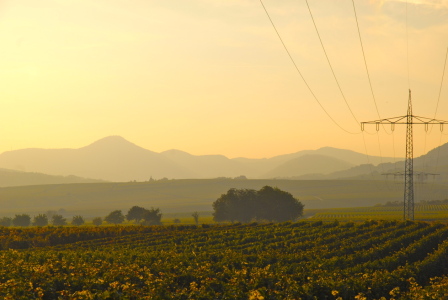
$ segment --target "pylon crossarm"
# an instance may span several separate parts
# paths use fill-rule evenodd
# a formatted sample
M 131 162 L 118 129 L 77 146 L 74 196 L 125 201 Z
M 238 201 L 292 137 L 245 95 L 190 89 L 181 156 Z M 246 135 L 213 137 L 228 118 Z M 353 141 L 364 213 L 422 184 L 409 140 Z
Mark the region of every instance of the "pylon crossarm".
M 434 119 L 432 118 L 428 118 L 417 116 L 411 115 L 413 116 L 411 116 L 413 120 L 413 124 L 432 124 L 430 125 L 437 124 L 448 124 L 448 121 Z
M 389 118 L 377 120 L 364 122 L 361 122 L 361 124 L 399 124 L 402 120 L 407 118 L 407 116 L 401 116 L 399 117 Z
M 361 122 L 361 124 L 408 124 L 407 120 L 407 116 L 402 116 L 398 117 L 384 119 L 371 121 L 364 122 Z M 448 124 L 448 121 L 422 117 L 418 116 L 411 115 L 412 120 L 412 124 L 431 124 L 429 125 L 438 124 Z

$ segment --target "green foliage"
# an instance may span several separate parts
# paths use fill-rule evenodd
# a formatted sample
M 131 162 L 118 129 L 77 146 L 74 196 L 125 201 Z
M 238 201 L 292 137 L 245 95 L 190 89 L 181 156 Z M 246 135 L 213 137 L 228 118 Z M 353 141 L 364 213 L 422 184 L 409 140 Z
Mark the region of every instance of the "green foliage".
M 126 219 L 130 221 L 133 220 L 138 223 L 139 221 L 143 219 L 143 215 L 146 213 L 147 209 L 137 206 L 133 206 L 128 212 L 126 216 Z
M 30 226 L 31 222 L 31 218 L 29 215 L 25 214 L 21 214 L 19 215 L 15 215 L 15 216 L 12 220 L 12 222 L 14 226 L 18 226 L 25 227 Z
M 67 221 L 63 216 L 59 214 L 56 214 L 52 216 L 52 224 L 55 226 L 62 226 L 67 225 Z
M 234 222 L 235 221 L 248 222 L 256 218 L 256 211 L 257 191 L 250 189 L 231 189 L 225 194 L 224 194 L 213 203 L 213 207 L 214 211 L 213 216 L 215 221 L 219 222 L 228 221 Z
M 85 222 L 84 218 L 82 216 L 78 215 L 76 216 L 74 216 L 71 223 L 72 225 L 79 226 L 83 225 Z
M 34 225 L 32 226 L 38 226 L 42 227 L 43 226 L 47 226 L 48 224 L 48 218 L 46 214 L 40 214 L 36 216 L 35 216 L 32 224 Z
M 144 226 L 145 225 L 159 225 L 163 224 L 161 222 L 162 213 L 161 213 L 159 208 L 156 209 L 152 208 L 150 209 L 145 211 L 142 216 Z
M 98 226 L 102 225 L 103 221 L 101 217 L 95 217 L 92 221 L 93 225 Z
M 0 226 L 8 227 L 11 226 L 12 222 L 12 218 L 6 217 L 2 217 L 0 220 Z
M 194 219 L 195 224 L 198 225 L 199 223 L 199 214 L 196 210 L 196 212 L 192 213 L 192 216 Z
M 275 186 L 296 196 L 301 195 L 300 199 L 307 209 L 314 208 L 333 208 L 336 201 L 340 207 L 370 206 L 381 201 L 382 203 L 402 199 L 402 189 L 396 186 L 392 192 L 388 188 L 378 189 L 378 187 L 387 182 L 364 180 L 339 180 L 317 181 L 307 180 L 257 179 L 240 180 L 226 179 L 193 179 L 189 180 L 177 180 L 129 183 L 125 182 L 121 183 L 111 182 L 88 184 L 64 184 L 48 186 L 42 185 L 14 187 L 0 190 L 0 199 L 8 199 L 8 204 L 2 208 L 2 215 L 14 214 L 21 211 L 37 215 L 43 210 L 69 206 L 71 211 L 78 211 L 83 215 L 106 216 L 112 210 L 125 208 L 129 209 L 132 205 L 161 207 L 180 207 L 179 212 L 186 212 L 191 220 L 191 212 L 196 211 L 211 210 L 212 204 L 220 195 L 232 188 L 240 189 L 244 188 L 258 190 L 265 186 Z M 448 184 L 423 185 L 419 188 L 427 189 L 431 187 L 431 192 L 442 195 L 448 195 Z M 316 201 L 315 195 L 322 198 L 326 201 Z M 73 195 L 77 195 L 77 201 L 73 201 Z M 421 194 L 429 194 L 426 190 Z M 56 213 L 65 215 L 62 211 Z M 26 212 L 22 209 L 27 206 Z M 51 215 L 47 216 L 51 221 Z M 39 206 L 34 205 L 39 202 Z
M 280 222 L 290 220 L 295 220 L 303 214 L 304 205 L 296 199 L 290 193 L 268 186 L 266 186 L 258 191 L 247 189 L 231 189 L 225 194 L 224 194 L 213 203 L 214 214 L 214 220 L 218 222 L 227 221 L 237 221 L 246 223 L 252 220 L 263 220 Z
M 24 249 L 20 251 L 10 250 L 0 252 L 0 299 L 256 299 L 404 299 L 445 299 L 448 291 L 448 227 L 442 224 L 418 222 L 372 221 L 354 223 L 301 221 L 269 224 L 242 224 L 195 226 L 180 225 L 170 226 L 49 227 L 41 228 L 0 228 L 0 249 Z
M 114 210 L 116 211 L 112 211 L 109 215 L 106 216 L 104 220 L 109 223 L 112 224 L 122 224 L 125 219 L 124 215 L 123 215 L 121 210 Z
M 316 213 L 308 216 L 313 216 L 313 219 L 328 220 L 338 220 L 347 221 L 351 220 L 356 221 L 363 221 L 369 219 L 384 220 L 388 219 L 393 220 L 403 220 L 403 203 L 399 206 L 385 205 L 370 207 L 341 208 L 337 208 L 321 210 L 315 210 Z M 420 202 L 415 205 L 415 220 L 436 220 L 445 221 L 448 217 L 448 204 L 428 204 L 424 202 Z

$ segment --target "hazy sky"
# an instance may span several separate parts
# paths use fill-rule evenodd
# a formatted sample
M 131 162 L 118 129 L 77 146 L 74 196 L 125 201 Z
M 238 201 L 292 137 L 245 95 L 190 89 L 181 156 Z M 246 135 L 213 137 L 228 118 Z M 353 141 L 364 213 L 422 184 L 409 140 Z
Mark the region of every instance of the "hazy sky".
M 158 152 L 174 148 L 197 154 L 223 154 L 229 157 L 266 157 L 308 149 L 330 146 L 364 152 L 363 134 L 346 134 L 330 120 L 312 96 L 292 64 L 258 0 L 2 0 L 0 4 L 0 152 L 28 147 L 57 148 L 79 148 L 108 135 L 119 135 L 143 147 Z M 384 1 L 355 0 L 364 47 L 378 108 L 382 118 L 405 115 L 409 86 L 413 91 L 414 114 L 434 118 L 448 43 L 448 0 Z M 308 0 L 323 42 L 343 92 L 358 121 L 378 120 L 365 69 L 351 0 Z M 334 80 L 315 31 L 305 1 L 285 1 L 264 0 L 265 5 L 304 77 L 323 106 L 339 124 L 349 131 L 359 132 L 359 126 L 351 115 Z M 425 137 L 423 126 L 415 126 L 415 155 L 419 154 L 448 141 L 448 136 L 442 136 L 438 127 Z M 393 136 L 379 132 L 382 155 L 404 155 L 405 128 L 397 128 Z M 448 78 L 445 78 L 436 118 L 448 120 Z M 368 154 L 379 154 L 378 136 L 365 134 Z M 409 45 L 409 66 L 407 62 L 406 35 Z M 406 33 L 406 10 L 409 28 Z

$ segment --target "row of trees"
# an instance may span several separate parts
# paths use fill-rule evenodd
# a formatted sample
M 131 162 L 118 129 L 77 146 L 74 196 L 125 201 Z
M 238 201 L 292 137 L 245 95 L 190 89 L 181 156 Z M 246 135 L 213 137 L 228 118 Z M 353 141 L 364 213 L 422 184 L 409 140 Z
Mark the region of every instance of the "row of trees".
M 293 221 L 302 216 L 304 205 L 289 193 L 281 190 L 276 187 L 265 186 L 258 191 L 251 189 L 231 189 L 225 194 L 221 195 L 213 204 L 214 211 L 213 216 L 214 221 L 219 222 L 232 221 L 230 222 L 272 221 L 276 222 Z M 115 210 L 109 213 L 103 220 L 110 224 L 122 224 L 125 220 L 132 221 L 138 224 L 147 225 L 161 225 L 162 214 L 159 208 L 154 208 L 148 209 L 138 206 L 133 206 L 125 216 L 121 210 Z M 35 226 L 47 226 L 49 223 L 49 215 L 43 214 L 36 215 L 32 223 L 29 215 L 23 214 L 10 218 L 5 217 L 0 220 L 0 226 L 30 226 L 31 224 Z M 60 214 L 52 214 L 51 219 L 52 225 L 58 226 L 67 225 L 67 220 Z M 73 217 L 71 224 L 77 226 L 83 225 L 85 222 L 82 216 L 77 215 Z M 93 224 L 99 226 L 104 221 L 100 218 L 94 218 Z M 199 221 L 199 213 L 195 212 L 192 215 L 197 225 Z M 174 221 L 181 221 L 177 219 Z
M 36 216 L 31 221 L 31 217 L 27 214 L 18 214 L 14 218 L 4 217 L 0 219 L 0 226 L 4 226 L 6 227 L 11 225 L 16 226 L 26 227 L 31 225 L 36 226 L 46 226 L 50 224 L 57 226 L 62 226 L 68 224 L 67 219 L 61 215 L 55 214 L 49 219 L 46 214 L 40 214 Z M 84 225 L 85 221 L 83 217 L 79 215 L 73 217 L 70 224 L 76 226 Z
M 162 225 L 161 220 L 162 214 L 158 208 L 147 209 L 139 206 L 134 206 L 128 211 L 127 215 L 123 215 L 122 210 L 115 210 L 108 214 L 104 219 L 108 224 L 122 224 L 125 220 L 132 221 L 138 224 L 147 225 Z M 68 221 L 60 214 L 48 214 L 40 214 L 31 219 L 30 215 L 26 214 L 17 214 L 14 218 L 4 217 L 0 219 L 0 226 L 9 227 L 7 226 L 27 227 L 32 225 L 41 227 L 49 225 L 60 226 L 69 225 Z M 81 215 L 77 215 L 72 218 L 70 225 L 79 226 L 85 224 L 85 220 Z M 98 226 L 103 224 L 103 219 L 101 217 L 97 217 L 92 220 L 93 225 Z
M 289 221 L 293 221 L 302 216 L 304 205 L 290 194 L 275 187 L 265 186 L 258 191 L 251 189 L 231 189 L 225 194 L 221 195 L 213 204 L 214 211 L 213 216 L 214 220 L 218 222 L 229 221 L 233 222 L 268 221 L 280 222 Z

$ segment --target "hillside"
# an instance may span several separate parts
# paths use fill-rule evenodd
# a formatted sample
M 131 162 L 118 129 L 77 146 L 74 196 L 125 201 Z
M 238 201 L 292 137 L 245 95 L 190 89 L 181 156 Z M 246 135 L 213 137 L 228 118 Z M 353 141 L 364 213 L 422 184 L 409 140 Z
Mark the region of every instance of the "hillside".
M 258 190 L 266 185 L 275 186 L 290 193 L 305 204 L 305 209 L 347 207 L 372 206 L 376 204 L 397 201 L 401 201 L 403 196 L 403 185 L 390 183 L 386 181 L 354 180 L 246 180 L 224 179 L 187 179 L 185 180 L 166 180 L 146 182 L 68 184 L 31 186 L 0 188 L 0 203 L 3 215 L 13 215 L 17 213 L 26 213 L 35 214 L 51 210 L 65 209 L 68 214 L 80 214 L 87 217 L 104 216 L 113 210 L 118 209 L 125 211 L 135 205 L 146 207 L 159 207 L 163 213 L 202 211 L 212 211 L 212 203 L 231 188 L 246 188 Z M 434 197 L 429 199 L 444 199 L 448 197 L 448 186 L 444 184 L 427 185 L 419 186 L 416 192 L 416 202 L 422 197 Z
M 366 155 L 347 150 L 327 147 L 315 150 L 308 150 L 262 159 L 235 158 L 230 159 L 222 155 L 194 155 L 175 149 L 159 153 L 148 150 L 134 144 L 118 136 L 110 136 L 78 149 L 38 149 L 34 148 L 8 151 L 0 154 L 0 168 L 42 173 L 60 176 L 75 176 L 116 182 L 137 181 L 146 181 L 151 178 L 160 179 L 165 177 L 172 179 L 234 177 L 243 175 L 249 178 L 296 177 L 312 173 L 319 174 L 325 174 L 346 169 L 369 161 L 375 163 L 381 160 L 374 156 L 368 159 Z M 392 158 L 382 158 L 384 162 L 392 161 Z
M 96 180 L 78 177 L 73 175 L 67 176 L 55 176 L 39 173 L 25 172 L 6 169 L 0 169 L 0 187 L 7 187 L 33 185 L 59 184 L 84 183 L 88 183 L 101 182 L 100 180 Z
M 291 159 L 275 168 L 269 172 L 263 175 L 262 177 L 267 178 L 289 178 L 302 175 L 309 174 L 317 173 L 326 174 L 348 169 L 353 166 L 353 165 L 345 161 L 332 157 L 323 155 L 312 154 L 308 154 L 295 158 Z
M 172 178 L 176 177 L 180 178 L 195 177 L 194 173 L 174 163 L 160 154 L 144 149 L 117 136 L 112 136 L 100 140 L 85 147 L 77 149 L 27 149 L 3 152 L 0 156 L 0 167 L 11 169 L 20 169 L 32 172 L 39 172 L 54 175 L 60 175 L 64 176 L 73 175 L 90 178 L 112 181 L 149 180 L 153 175 L 159 178 L 166 177 Z

